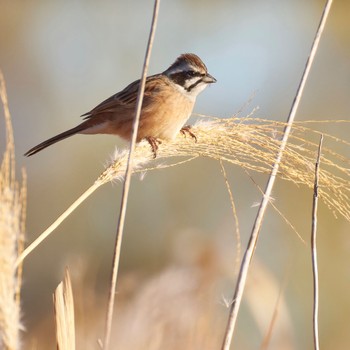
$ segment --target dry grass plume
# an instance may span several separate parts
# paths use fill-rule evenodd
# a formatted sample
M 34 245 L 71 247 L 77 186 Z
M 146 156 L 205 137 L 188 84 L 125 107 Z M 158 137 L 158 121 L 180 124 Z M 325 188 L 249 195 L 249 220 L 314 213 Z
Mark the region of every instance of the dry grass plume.
M 141 142 L 135 150 L 134 172 L 148 171 L 172 166 L 201 157 L 205 157 L 239 166 L 246 170 L 263 173 L 270 173 L 282 140 L 280 138 L 287 123 L 250 117 L 242 118 L 235 116 L 227 119 L 208 117 L 197 122 L 192 129 L 197 138 L 197 143 L 192 138 L 179 135 L 174 141 L 161 143 L 155 161 L 152 152 L 147 142 Z M 305 122 L 296 122 L 293 126 L 289 141 L 285 150 L 278 174 L 279 178 L 289 181 L 298 186 L 306 186 L 313 189 L 314 179 L 314 166 L 317 154 L 318 144 L 321 132 L 308 127 L 310 123 L 317 125 L 323 123 L 336 123 L 349 125 L 349 121 L 307 121 Z M 320 197 L 323 201 L 334 214 L 343 216 L 346 220 L 350 221 L 350 192 L 349 159 L 332 150 L 333 143 L 340 143 L 349 148 L 350 143 L 328 134 L 324 134 L 325 139 L 322 158 L 323 168 L 320 174 Z M 114 162 L 102 173 L 96 182 L 100 185 L 123 177 L 128 151 L 116 152 Z M 179 157 L 186 159 L 179 161 Z
M 206 116 L 201 116 L 200 120 L 193 125 L 192 132 L 197 136 L 197 141 L 190 137 L 179 134 L 173 141 L 163 141 L 158 150 L 156 159 L 147 141 L 142 141 L 135 147 L 132 170 L 134 174 L 176 166 L 193 160 L 199 157 L 206 157 L 227 164 L 237 165 L 246 171 L 269 174 L 275 161 L 281 142 L 281 136 L 286 125 L 285 122 L 255 118 L 251 116 L 243 117 L 234 116 L 226 119 Z M 350 143 L 334 136 L 312 129 L 309 125 L 319 126 L 325 124 L 338 124 L 344 127 L 349 126 L 349 121 L 341 120 L 334 121 L 313 121 L 297 122 L 293 125 L 291 134 L 282 159 L 277 176 L 281 179 L 291 182 L 297 186 L 305 186 L 312 189 L 314 182 L 314 166 L 317 155 L 319 139 L 322 133 L 324 137 L 323 153 L 321 159 L 323 166 L 320 176 L 319 196 L 335 216 L 342 216 L 350 222 L 350 186 L 349 159 L 333 150 L 336 144 L 340 144 L 346 148 L 350 148 Z M 97 179 L 93 185 L 89 188 L 29 246 L 24 251 L 17 260 L 17 265 L 58 227 L 72 212 L 96 190 L 101 186 L 109 182 L 122 180 L 125 173 L 129 151 L 127 149 L 120 151 L 116 151 L 112 161 Z

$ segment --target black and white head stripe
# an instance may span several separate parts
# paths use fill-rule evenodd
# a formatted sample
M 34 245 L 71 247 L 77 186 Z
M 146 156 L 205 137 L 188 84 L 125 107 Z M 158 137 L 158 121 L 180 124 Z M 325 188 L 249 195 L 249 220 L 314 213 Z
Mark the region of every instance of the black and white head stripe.
M 163 74 L 165 74 L 176 84 L 181 87 L 188 92 L 198 92 L 202 91 L 207 84 L 212 83 L 216 81 L 212 76 L 208 74 L 207 68 L 200 58 L 194 54 L 184 54 L 179 56 L 176 60 Z M 201 83 L 204 85 L 200 87 Z
M 190 91 L 197 85 L 203 81 L 203 77 L 205 77 L 206 73 L 202 73 L 192 70 L 188 70 L 184 71 L 181 71 L 169 74 L 169 78 L 177 84 L 181 86 L 186 90 L 189 92 Z

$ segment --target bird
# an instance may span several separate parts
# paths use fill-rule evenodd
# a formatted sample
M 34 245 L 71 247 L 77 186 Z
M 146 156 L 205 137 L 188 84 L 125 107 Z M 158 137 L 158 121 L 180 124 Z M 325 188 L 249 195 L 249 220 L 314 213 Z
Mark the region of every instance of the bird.
M 216 82 L 215 78 L 209 74 L 206 66 L 196 54 L 190 53 L 181 54 L 163 73 L 153 75 L 146 78 L 144 93 L 136 141 L 147 140 L 151 147 L 155 158 L 158 146 L 164 140 L 174 139 L 179 132 L 189 135 L 196 139 L 191 127 L 185 124 L 192 112 L 197 96 L 209 85 Z M 84 121 L 78 125 L 47 140 L 28 150 L 24 155 L 31 156 L 53 144 L 76 134 L 108 134 L 117 135 L 126 140 L 131 140 L 138 92 L 140 85 L 140 80 L 136 80 L 117 93 L 108 98 L 91 110 L 81 116 Z

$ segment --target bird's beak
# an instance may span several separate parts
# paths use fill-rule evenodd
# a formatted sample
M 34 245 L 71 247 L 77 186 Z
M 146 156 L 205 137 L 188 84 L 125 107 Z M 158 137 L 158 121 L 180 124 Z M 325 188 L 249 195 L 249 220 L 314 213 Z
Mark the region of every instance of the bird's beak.
M 203 80 L 204 82 L 209 84 L 214 83 L 217 81 L 213 76 L 208 73 L 207 73 Z

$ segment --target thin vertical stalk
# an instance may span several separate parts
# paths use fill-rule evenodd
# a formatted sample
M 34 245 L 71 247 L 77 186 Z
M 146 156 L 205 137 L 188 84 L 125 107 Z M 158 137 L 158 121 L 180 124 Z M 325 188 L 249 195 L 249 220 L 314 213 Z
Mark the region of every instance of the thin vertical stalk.
M 314 349 L 319 350 L 318 322 L 318 316 L 319 294 L 318 274 L 317 251 L 316 239 L 317 233 L 317 218 L 318 198 L 319 176 L 319 170 L 321 154 L 321 150 L 323 141 L 323 135 L 321 135 L 318 151 L 318 154 L 315 166 L 315 177 L 313 199 L 312 216 L 311 239 L 311 255 L 312 259 L 313 281 L 313 329 Z
M 130 144 L 130 150 L 125 175 L 118 223 L 117 228 L 114 253 L 111 279 L 109 295 L 109 299 L 106 317 L 105 333 L 104 337 L 103 348 L 105 350 L 109 349 L 114 304 L 117 280 L 120 258 L 121 246 L 127 205 L 132 171 L 133 153 L 135 148 L 143 99 L 147 73 L 157 24 L 160 0 L 155 0 L 151 27 L 144 62 L 142 76 L 138 93 L 135 115 L 133 126 L 133 132 Z
M 332 0 L 328 0 L 323 11 L 321 18 L 311 49 L 308 59 L 305 66 L 304 71 L 288 116 L 287 122 L 276 159 L 265 189 L 252 230 L 248 244 L 245 253 L 243 257 L 239 274 L 229 313 L 229 316 L 222 346 L 222 350 L 229 350 L 231 344 L 239 309 L 241 302 L 248 274 L 249 269 L 255 250 L 261 227 L 268 203 L 269 203 L 272 191 L 284 150 L 286 146 L 295 117 L 312 64 L 314 60 L 325 25 L 332 4 Z

